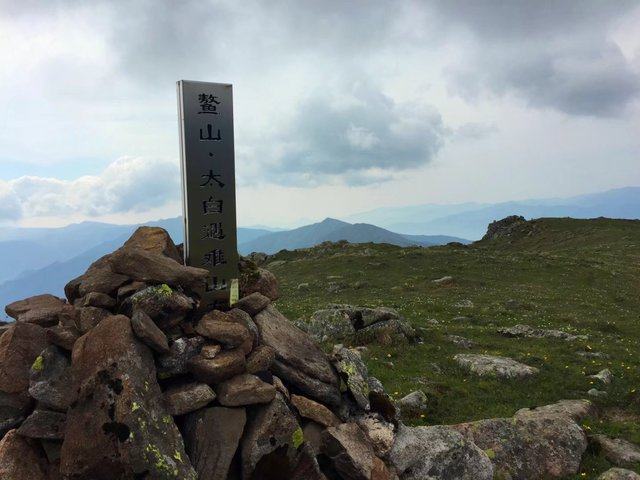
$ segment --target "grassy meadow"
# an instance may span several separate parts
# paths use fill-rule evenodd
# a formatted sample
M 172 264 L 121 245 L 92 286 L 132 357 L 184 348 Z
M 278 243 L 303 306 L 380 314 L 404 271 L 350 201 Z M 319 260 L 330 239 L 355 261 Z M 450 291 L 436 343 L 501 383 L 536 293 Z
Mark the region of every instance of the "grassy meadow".
M 452 245 L 426 248 L 368 244 L 331 244 L 298 251 L 283 251 L 269 258 L 266 266 L 280 279 L 281 298 L 276 305 L 291 319 L 305 318 L 330 303 L 394 307 L 412 323 L 422 338 L 422 342 L 390 345 L 370 344 L 364 358 L 372 374 L 379 378 L 396 399 L 420 388 L 429 396 L 429 407 L 423 417 L 412 419 L 413 424 L 449 424 L 491 417 L 510 416 L 520 408 L 546 404 L 568 398 L 587 398 L 586 391 L 593 387 L 608 391 L 608 398 L 596 400 L 602 415 L 584 422 L 588 431 L 621 436 L 640 445 L 640 221 L 608 220 L 541 219 L 524 224 L 510 236 L 466 246 Z M 456 366 L 451 358 L 457 353 L 482 353 L 507 356 L 540 369 L 540 374 L 527 381 L 504 381 L 471 376 Z M 521 323 L 588 335 L 588 341 L 506 338 L 497 333 L 497 328 Z M 588 452 L 579 478 L 594 478 L 609 466 L 604 458 Z M 610 386 L 601 386 L 586 377 L 608 367 L 616 377 Z M 447 340 L 448 333 L 474 340 L 476 346 L 465 350 Z M 439 285 L 431 281 L 446 276 L 454 276 L 453 284 Z M 581 356 L 578 352 L 601 352 L 601 357 Z

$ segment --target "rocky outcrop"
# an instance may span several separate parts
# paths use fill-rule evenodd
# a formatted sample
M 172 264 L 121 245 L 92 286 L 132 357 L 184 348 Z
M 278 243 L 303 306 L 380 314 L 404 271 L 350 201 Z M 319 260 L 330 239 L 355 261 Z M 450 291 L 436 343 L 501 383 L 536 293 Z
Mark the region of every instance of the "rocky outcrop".
M 517 232 L 519 228 L 523 228 L 527 223 L 526 219 L 522 216 L 512 215 L 496 221 L 491 222 L 488 226 L 487 233 L 483 236 L 482 241 L 492 240 L 502 238 L 510 238 L 514 236 L 515 232 Z

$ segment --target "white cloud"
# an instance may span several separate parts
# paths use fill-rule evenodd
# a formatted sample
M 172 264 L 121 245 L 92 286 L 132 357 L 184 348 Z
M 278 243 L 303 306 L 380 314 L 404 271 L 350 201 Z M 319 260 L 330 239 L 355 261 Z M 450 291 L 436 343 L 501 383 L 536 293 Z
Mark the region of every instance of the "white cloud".
M 80 214 L 90 218 L 113 214 L 120 214 L 153 210 L 179 198 L 179 170 L 177 162 L 164 159 L 154 159 L 135 157 L 121 157 L 110 164 L 97 176 L 83 176 L 73 180 L 61 180 L 54 178 L 24 176 L 5 182 L 0 182 L 0 221 Z

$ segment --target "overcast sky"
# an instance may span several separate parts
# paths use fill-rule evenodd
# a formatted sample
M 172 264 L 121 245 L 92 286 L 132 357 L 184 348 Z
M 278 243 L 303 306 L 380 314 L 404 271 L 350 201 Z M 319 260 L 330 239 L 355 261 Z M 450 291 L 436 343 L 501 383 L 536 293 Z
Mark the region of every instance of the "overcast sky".
M 314 220 L 394 205 L 495 201 L 580 194 L 640 184 L 640 1 L 478 1 L 221 1 L 0 1 L 0 224 L 32 226 L 60 225 L 88 219 L 124 223 L 174 216 L 180 213 L 178 142 L 175 83 L 179 78 L 234 84 L 238 212 L 239 224 L 285 226 L 303 219 Z

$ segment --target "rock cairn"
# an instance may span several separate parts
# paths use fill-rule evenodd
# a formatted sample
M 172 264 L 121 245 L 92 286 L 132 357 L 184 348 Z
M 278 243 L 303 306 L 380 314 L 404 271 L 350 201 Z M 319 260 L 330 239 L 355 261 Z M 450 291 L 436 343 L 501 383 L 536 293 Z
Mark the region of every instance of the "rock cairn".
M 517 479 L 560 478 L 577 472 L 587 437 L 577 423 L 591 408 L 589 401 L 571 401 L 519 412 L 512 419 L 495 419 L 454 426 L 407 427 L 398 420 L 398 411 L 378 380 L 370 376 L 357 350 L 337 345 L 331 355 L 324 353 L 310 335 L 286 319 L 271 302 L 279 298 L 276 277 L 247 259 L 241 260 L 240 299 L 230 310 L 197 313 L 207 271 L 182 265 L 180 251 L 163 229 L 142 227 L 120 249 L 95 261 L 84 274 L 65 285 L 66 301 L 51 295 L 40 295 L 7 305 L 6 312 L 17 321 L 5 326 L 0 341 L 0 478 L 4 480 L 198 480 L 421 480 L 428 479 L 491 480 L 495 475 Z M 334 310 L 358 324 L 399 321 L 389 310 L 354 313 L 342 306 Z

